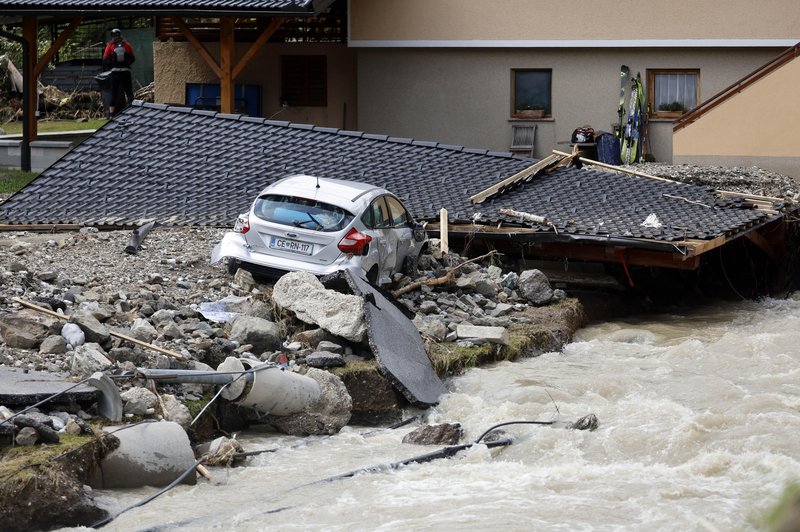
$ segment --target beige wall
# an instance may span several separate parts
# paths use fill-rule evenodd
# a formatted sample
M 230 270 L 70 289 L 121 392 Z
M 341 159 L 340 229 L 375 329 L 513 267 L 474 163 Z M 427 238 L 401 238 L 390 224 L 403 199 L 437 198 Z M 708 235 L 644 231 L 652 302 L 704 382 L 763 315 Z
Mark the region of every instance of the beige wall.
M 751 164 L 790 175 L 800 182 L 800 142 L 795 132 L 800 121 L 800 59 L 795 59 L 708 112 L 695 122 L 675 133 L 673 140 L 673 148 L 676 159 L 682 162 L 702 162 L 714 157 L 736 162 L 735 164 Z
M 797 0 L 670 0 L 625 0 L 563 0 L 551 2 L 528 0 L 386 0 L 350 0 L 350 35 L 352 41 L 421 40 L 541 40 L 579 39 L 598 40 L 634 39 L 651 40 L 699 39 L 800 39 L 800 5 Z
M 543 157 L 555 149 L 569 149 L 568 142 L 574 129 L 587 123 L 597 130 L 610 131 L 617 121 L 620 64 L 627 64 L 633 73 L 640 72 L 645 79 L 646 68 L 699 68 L 701 72 L 701 98 L 708 98 L 780 53 L 782 49 L 575 49 L 386 49 L 361 49 L 358 56 L 359 130 L 501 151 L 509 151 L 513 121 L 510 117 L 511 68 L 552 68 L 553 119 L 536 121 L 536 157 Z M 672 121 L 651 121 L 649 128 L 652 152 L 658 161 L 672 160 Z
M 344 45 L 310 44 L 266 44 L 255 56 L 237 79 L 235 83 L 262 85 L 262 113 L 264 117 L 300 123 L 308 123 L 320 126 L 355 129 L 357 112 L 356 83 L 356 61 L 355 52 Z M 156 42 L 154 48 L 155 102 L 185 105 L 185 83 L 219 83 L 219 79 L 208 66 L 197 54 L 191 44 L 183 42 Z M 328 107 L 291 107 L 281 111 L 280 105 L 280 83 L 281 55 L 327 55 L 328 83 Z M 206 44 L 207 48 L 213 57 L 218 57 L 218 44 Z M 247 44 L 238 44 L 236 58 L 242 57 L 247 49 Z

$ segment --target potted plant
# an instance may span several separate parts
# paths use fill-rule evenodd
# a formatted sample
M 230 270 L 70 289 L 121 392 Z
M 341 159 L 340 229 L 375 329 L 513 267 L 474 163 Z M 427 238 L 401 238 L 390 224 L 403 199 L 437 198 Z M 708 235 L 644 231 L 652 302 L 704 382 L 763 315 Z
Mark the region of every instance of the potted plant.
M 658 108 L 658 116 L 668 118 L 676 118 L 687 112 L 684 106 L 681 102 L 675 101 L 672 102 L 660 104 Z
M 544 107 L 540 105 L 536 104 L 529 104 L 521 104 L 516 107 L 513 117 L 518 118 L 533 119 L 542 118 L 544 115 Z

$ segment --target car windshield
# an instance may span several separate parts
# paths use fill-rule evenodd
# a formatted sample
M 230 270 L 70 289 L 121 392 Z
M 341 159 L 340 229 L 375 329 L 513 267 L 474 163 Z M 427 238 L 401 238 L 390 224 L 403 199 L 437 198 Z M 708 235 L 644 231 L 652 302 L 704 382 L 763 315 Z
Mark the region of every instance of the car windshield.
M 257 198 L 254 205 L 253 212 L 258 218 L 271 222 L 294 227 L 299 227 L 328 232 L 341 230 L 353 220 L 353 214 L 336 206 L 310 199 L 288 196 L 268 194 Z

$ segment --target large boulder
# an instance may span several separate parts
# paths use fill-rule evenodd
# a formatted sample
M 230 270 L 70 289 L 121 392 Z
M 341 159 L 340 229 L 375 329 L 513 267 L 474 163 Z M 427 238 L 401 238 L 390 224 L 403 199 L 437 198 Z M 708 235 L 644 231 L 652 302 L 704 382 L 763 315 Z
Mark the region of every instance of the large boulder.
M 542 305 L 551 301 L 553 297 L 553 292 L 548 279 L 544 273 L 537 269 L 530 269 L 522 272 L 519 277 L 518 282 L 518 290 L 522 296 L 526 298 L 531 303 L 535 305 Z
M 257 353 L 270 352 L 279 349 L 281 345 L 281 338 L 279 329 L 277 324 L 263 318 L 241 315 L 234 319 L 229 336 L 230 340 L 236 341 L 242 344 L 249 344 L 253 346 L 253 350 Z
M 31 312 L 33 311 L 24 310 L 16 314 L 0 316 L 0 334 L 7 346 L 12 348 L 29 349 L 37 348 L 46 337 L 52 334 L 57 334 L 60 324 L 58 319 Z
M 281 277 L 274 285 L 272 294 L 273 300 L 279 306 L 292 312 L 303 322 L 316 325 L 335 335 L 360 343 L 365 338 L 366 328 L 362 298 L 351 294 L 345 294 L 326 289 L 313 274 L 306 272 L 290 272 Z
M 111 367 L 112 363 L 109 359 L 100 345 L 96 343 L 87 343 L 77 347 L 74 351 L 70 359 L 70 374 L 74 376 L 82 377 L 88 377 L 98 371 L 102 372 Z
M 92 343 L 105 344 L 111 340 L 111 336 L 107 327 L 101 324 L 99 320 L 92 314 L 88 312 L 80 312 L 73 314 L 70 318 L 70 323 L 77 324 L 84 333 L 86 342 Z

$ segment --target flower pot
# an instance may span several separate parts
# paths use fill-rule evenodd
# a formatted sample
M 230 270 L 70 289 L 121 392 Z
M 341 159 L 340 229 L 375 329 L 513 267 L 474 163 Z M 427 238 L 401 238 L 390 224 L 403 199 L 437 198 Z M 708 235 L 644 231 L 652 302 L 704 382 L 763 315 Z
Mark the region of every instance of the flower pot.
M 514 113 L 514 118 L 532 119 L 536 119 L 544 117 L 544 110 L 519 110 Z

